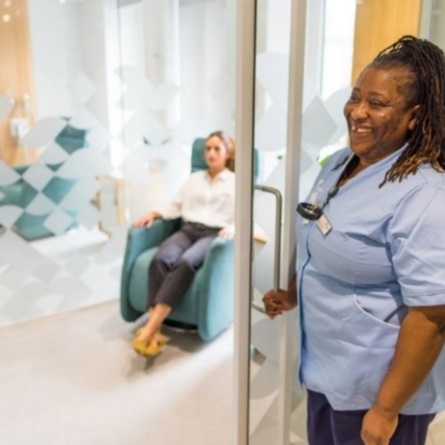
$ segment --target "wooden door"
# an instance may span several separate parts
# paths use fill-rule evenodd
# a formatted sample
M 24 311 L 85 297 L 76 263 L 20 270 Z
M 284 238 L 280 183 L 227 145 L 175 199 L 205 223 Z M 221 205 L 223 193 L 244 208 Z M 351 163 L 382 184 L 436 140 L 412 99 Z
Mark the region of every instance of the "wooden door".
M 14 99 L 16 106 L 23 100 L 25 96 L 29 98 L 32 110 L 34 106 L 34 91 L 32 59 L 28 14 L 27 0 L 8 0 L 0 2 L 0 40 L 1 44 L 0 55 L 0 93 Z M 7 118 L 0 123 L 0 158 L 8 164 L 15 165 L 33 161 L 36 156 L 35 150 L 21 148 L 16 139 L 11 136 L 10 125 L 10 120 L 14 113 L 14 109 Z
M 418 36 L 420 28 L 422 7 L 422 0 L 358 0 L 357 2 L 354 47 L 352 82 L 354 84 L 361 72 L 375 57 L 380 51 L 391 44 L 404 35 L 408 35 Z

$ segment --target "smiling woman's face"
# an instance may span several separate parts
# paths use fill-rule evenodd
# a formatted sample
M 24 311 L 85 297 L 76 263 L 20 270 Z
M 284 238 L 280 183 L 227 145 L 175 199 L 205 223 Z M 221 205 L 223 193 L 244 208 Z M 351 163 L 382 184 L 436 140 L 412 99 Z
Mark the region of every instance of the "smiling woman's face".
M 409 94 L 409 74 L 405 69 L 395 68 L 383 69 L 370 67 L 365 70 L 358 80 L 344 109 L 344 114 L 346 118 L 349 130 L 351 150 L 362 159 L 371 162 L 376 162 L 399 149 L 408 140 L 409 132 L 415 127 L 417 114 L 419 106 L 415 105 L 411 106 L 408 102 Z

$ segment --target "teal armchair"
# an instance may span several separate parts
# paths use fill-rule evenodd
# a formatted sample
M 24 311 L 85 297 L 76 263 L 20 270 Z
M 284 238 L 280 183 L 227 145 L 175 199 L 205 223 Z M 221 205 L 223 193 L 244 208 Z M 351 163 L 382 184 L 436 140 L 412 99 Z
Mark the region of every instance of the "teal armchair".
M 203 341 L 211 340 L 229 326 L 233 322 L 234 300 L 234 242 L 217 237 L 212 243 L 202 266 L 198 271 L 192 284 L 181 302 L 170 314 L 167 321 L 171 321 L 194 326 Z M 130 322 L 134 321 L 147 311 L 148 273 L 150 263 L 161 243 L 181 227 L 182 220 L 158 220 L 149 228 L 130 228 L 128 234 L 121 281 L 121 314 L 124 320 Z M 203 156 L 205 139 L 196 139 L 193 145 L 191 167 L 192 171 L 205 169 L 206 165 Z

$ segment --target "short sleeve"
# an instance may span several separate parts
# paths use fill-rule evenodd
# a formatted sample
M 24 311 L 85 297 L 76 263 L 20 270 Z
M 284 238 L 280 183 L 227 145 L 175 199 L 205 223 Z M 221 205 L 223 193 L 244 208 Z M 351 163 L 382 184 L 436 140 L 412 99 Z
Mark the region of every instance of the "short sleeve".
M 426 184 L 414 190 L 400 202 L 389 224 L 389 240 L 394 268 L 400 285 L 404 303 L 408 306 L 432 306 L 445 304 L 445 190 L 436 184 Z

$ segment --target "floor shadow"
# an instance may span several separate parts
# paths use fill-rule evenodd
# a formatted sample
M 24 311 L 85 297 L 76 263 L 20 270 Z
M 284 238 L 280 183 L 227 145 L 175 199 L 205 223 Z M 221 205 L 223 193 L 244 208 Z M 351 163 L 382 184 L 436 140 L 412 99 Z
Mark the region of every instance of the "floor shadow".
M 163 327 L 164 334 L 170 337 L 169 345 L 177 348 L 184 352 L 191 353 L 200 351 L 206 347 L 206 343 L 201 340 L 197 332 L 197 331 L 187 331 L 179 329 L 168 327 Z

